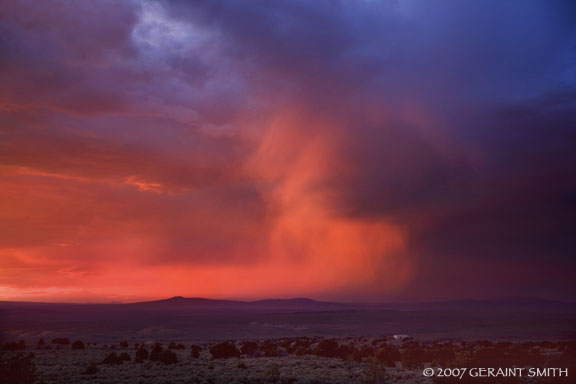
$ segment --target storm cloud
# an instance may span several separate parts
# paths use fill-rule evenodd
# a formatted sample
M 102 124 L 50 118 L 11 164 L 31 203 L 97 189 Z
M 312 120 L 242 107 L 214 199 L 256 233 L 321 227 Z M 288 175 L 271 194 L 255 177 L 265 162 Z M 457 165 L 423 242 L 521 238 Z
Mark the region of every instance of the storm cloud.
M 0 160 L 2 208 L 0 218 L 7 229 L 0 233 L 2 288 L 12 297 L 22 298 L 39 288 L 67 289 L 69 298 L 193 296 L 244 297 L 300 295 L 357 300 L 432 299 L 457 297 L 530 296 L 567 299 L 574 294 L 573 279 L 576 213 L 576 133 L 576 9 L 570 1 L 447 1 L 432 3 L 424 1 L 160 1 L 48 1 L 39 6 L 30 1 L 9 0 L 0 5 L 0 68 L 4 85 L 0 89 Z

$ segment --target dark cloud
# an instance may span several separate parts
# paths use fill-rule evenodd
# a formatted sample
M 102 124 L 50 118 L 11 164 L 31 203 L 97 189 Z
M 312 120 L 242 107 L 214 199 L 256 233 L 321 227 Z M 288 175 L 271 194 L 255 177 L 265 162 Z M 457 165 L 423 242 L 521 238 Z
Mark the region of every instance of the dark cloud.
M 412 228 L 412 247 L 426 259 L 448 264 L 456 260 L 483 260 L 489 267 L 501 259 L 525 264 L 546 260 L 553 264 L 569 261 L 576 247 L 571 235 L 576 227 L 574 170 L 576 147 L 574 135 L 576 108 L 574 101 L 574 17 L 567 12 L 568 2 L 531 1 L 527 3 L 453 2 L 432 5 L 422 2 L 251 2 L 162 2 L 174 17 L 214 28 L 221 35 L 224 52 L 239 61 L 239 66 L 261 86 L 278 86 L 287 104 L 292 99 L 309 111 L 334 117 L 338 124 L 330 128 L 340 138 L 341 154 L 356 168 L 354 173 L 324 180 L 336 193 L 340 214 L 357 217 L 387 216 Z M 563 274 L 563 289 L 572 285 Z M 531 285 L 528 276 L 521 284 Z M 507 290 L 503 282 L 497 289 Z M 374 119 L 375 109 L 382 113 Z
M 1 165 L 40 177 L 57 177 L 68 195 L 80 195 L 94 213 L 120 209 L 119 217 L 101 217 L 108 225 L 121 217 L 136 217 L 144 224 L 121 230 L 155 239 L 146 262 L 218 263 L 262 260 L 281 196 L 289 195 L 291 207 L 316 194 L 332 216 L 350 223 L 378 221 L 392 223 L 407 233 L 407 254 L 419 261 L 418 274 L 405 296 L 425 295 L 428 289 L 436 296 L 449 296 L 456 286 L 471 285 L 461 295 L 510 294 L 522 291 L 551 297 L 575 288 L 564 268 L 573 267 L 575 213 L 576 115 L 576 22 L 573 2 L 535 0 L 510 2 L 484 1 L 283 1 L 146 0 L 122 2 L 63 2 L 4 1 L 0 8 L 0 68 L 7 79 L 0 91 Z M 104 201 L 118 202 L 138 196 L 127 210 L 103 206 L 70 185 L 77 182 L 122 184 L 121 193 L 100 184 Z M 56 240 L 84 214 L 75 208 L 63 216 L 73 219 L 43 236 L 36 220 L 32 244 Z M 285 115 L 296 116 L 287 127 L 275 128 Z M 542 277 L 534 276 L 546 264 Z M 148 192 L 146 199 L 133 191 Z M 42 218 L 57 214 L 49 209 Z M 27 220 L 19 218 L 22 232 Z M 506 271 L 516 276 L 506 280 Z M 553 281 L 555 289 L 544 287 Z
M 0 66 L 8 76 L 0 94 L 3 103 L 63 109 L 82 114 L 91 114 L 107 111 L 117 111 L 125 107 L 126 101 L 123 96 L 123 90 L 119 87 L 125 78 L 135 74 L 127 68 L 123 68 L 122 61 L 135 53 L 131 41 L 131 31 L 137 19 L 136 11 L 129 3 L 119 4 L 109 0 L 98 5 L 88 2 L 80 2 L 71 7 L 68 1 L 55 1 L 38 5 L 28 1 L 15 1 L 9 0 L 0 5 L 0 49 L 1 55 Z

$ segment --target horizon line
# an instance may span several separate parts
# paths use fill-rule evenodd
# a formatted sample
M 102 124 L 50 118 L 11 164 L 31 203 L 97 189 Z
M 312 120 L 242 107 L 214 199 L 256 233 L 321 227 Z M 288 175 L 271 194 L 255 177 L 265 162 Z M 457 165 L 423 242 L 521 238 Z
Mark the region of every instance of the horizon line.
M 42 304 L 66 304 L 89 305 L 103 305 L 126 304 L 149 303 L 174 299 L 221 301 L 244 303 L 254 303 L 264 301 L 282 301 L 307 300 L 322 304 L 322 303 L 331 304 L 412 304 L 450 303 L 466 301 L 471 302 L 492 302 L 515 301 L 538 301 L 562 304 L 576 305 L 576 302 L 557 299 L 544 298 L 532 296 L 513 296 L 491 297 L 476 298 L 472 297 L 454 298 L 423 299 L 419 300 L 400 300 L 386 301 L 358 300 L 353 301 L 343 300 L 321 300 L 309 297 L 279 297 L 252 299 L 226 298 L 216 298 L 193 296 L 185 296 L 178 295 L 169 297 L 144 299 L 133 301 L 116 301 L 114 300 L 102 301 L 95 299 L 97 301 L 52 301 L 4 300 L 0 299 L 0 303 L 19 303 Z

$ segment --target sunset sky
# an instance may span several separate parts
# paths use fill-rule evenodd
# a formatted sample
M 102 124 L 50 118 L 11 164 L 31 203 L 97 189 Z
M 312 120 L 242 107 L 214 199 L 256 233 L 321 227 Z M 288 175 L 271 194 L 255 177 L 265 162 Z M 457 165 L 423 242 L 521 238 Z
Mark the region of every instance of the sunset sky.
M 301 296 L 327 300 L 364 301 L 427 300 L 522 296 L 572 300 L 576 288 L 576 2 L 557 0 L 479 1 L 443 0 L 242 0 L 126 0 L 4 0 L 0 2 L 0 300 L 102 302 L 144 300 L 176 296 L 246 299 Z

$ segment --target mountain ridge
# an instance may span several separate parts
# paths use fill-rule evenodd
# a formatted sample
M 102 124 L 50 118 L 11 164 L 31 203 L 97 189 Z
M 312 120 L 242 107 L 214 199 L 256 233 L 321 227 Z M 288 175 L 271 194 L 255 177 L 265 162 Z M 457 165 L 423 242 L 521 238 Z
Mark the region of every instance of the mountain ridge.
M 416 302 L 377 302 L 367 303 L 318 301 L 310 298 L 301 297 L 281 299 L 239 300 L 215 299 L 196 297 L 173 296 L 172 298 L 126 303 L 77 303 L 10 301 L 0 301 L 0 306 L 6 307 L 35 305 L 44 307 L 53 305 L 70 306 L 100 306 L 121 307 L 194 308 L 224 308 L 236 309 L 244 308 L 248 309 L 267 308 L 310 309 L 334 310 L 338 309 L 379 310 L 458 310 L 487 309 L 559 309 L 576 310 L 576 303 L 527 297 L 515 297 L 492 299 L 465 299 Z

